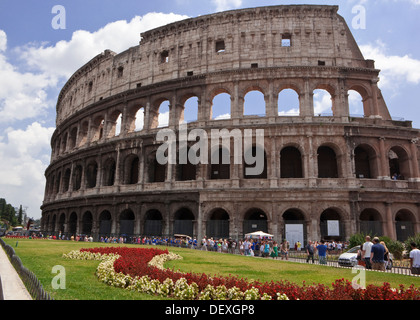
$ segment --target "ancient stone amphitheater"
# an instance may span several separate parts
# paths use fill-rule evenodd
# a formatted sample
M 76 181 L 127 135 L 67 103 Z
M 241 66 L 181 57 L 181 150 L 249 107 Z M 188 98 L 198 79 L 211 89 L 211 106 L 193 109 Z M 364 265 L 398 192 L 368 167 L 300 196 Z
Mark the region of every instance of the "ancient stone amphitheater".
M 420 231 L 419 130 L 412 128 L 411 122 L 392 118 L 378 86 L 379 73 L 372 60 L 365 60 L 337 6 L 293 5 L 263 7 L 222 12 L 176 22 L 142 33 L 139 45 L 118 54 L 108 50 L 96 56 L 72 75 L 60 92 L 57 103 L 56 131 L 53 135 L 51 163 L 45 173 L 47 182 L 42 210 L 42 230 L 49 234 L 88 234 L 97 239 L 101 236 L 170 236 L 184 234 L 197 237 L 239 238 L 252 231 L 270 232 L 276 239 L 345 240 L 356 232 L 369 232 L 401 240 Z M 187 123 L 188 130 L 203 129 L 210 134 L 210 130 L 264 129 L 264 170 L 257 176 L 246 175 L 247 164 L 233 162 L 234 142 L 231 138 L 231 148 L 209 146 L 208 157 L 228 156 L 229 163 L 194 163 L 159 164 L 155 154 L 161 144 L 155 137 L 164 126 L 177 132 L 181 123 Z M 314 100 L 315 90 L 325 90 L 331 97 L 331 111 L 326 114 L 317 112 Z M 363 114 L 351 115 L 349 108 L 349 91 L 356 91 L 361 97 Z M 296 93 L 297 106 L 292 113 L 281 109 L 282 94 L 287 91 Z M 252 106 L 256 112 L 247 112 L 247 93 L 259 93 L 262 99 Z M 177 153 L 183 154 L 195 141 L 188 141 L 188 145 L 179 143 Z M 227 106 L 219 101 L 228 96 L 228 110 L 224 114 L 216 109 Z

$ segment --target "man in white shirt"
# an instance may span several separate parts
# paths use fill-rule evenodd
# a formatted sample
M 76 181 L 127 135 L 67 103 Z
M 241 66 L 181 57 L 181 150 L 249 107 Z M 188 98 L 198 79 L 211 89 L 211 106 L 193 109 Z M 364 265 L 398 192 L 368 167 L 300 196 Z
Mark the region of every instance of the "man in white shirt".
M 410 244 L 412 249 L 409 256 L 410 258 L 410 262 L 412 274 L 420 274 L 420 251 L 417 247 L 415 242 L 411 242 L 411 244 Z
M 362 256 L 364 259 L 366 265 L 366 269 L 372 269 L 370 259 L 371 253 L 371 249 L 373 245 L 373 244 L 371 241 L 371 240 L 370 236 L 366 236 L 365 240 L 367 241 L 363 244 L 362 251 Z

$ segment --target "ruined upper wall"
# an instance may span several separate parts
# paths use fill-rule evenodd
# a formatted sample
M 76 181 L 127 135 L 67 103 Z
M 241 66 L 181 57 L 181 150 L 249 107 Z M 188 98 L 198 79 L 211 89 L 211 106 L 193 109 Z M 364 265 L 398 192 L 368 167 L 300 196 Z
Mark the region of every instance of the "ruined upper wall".
M 59 96 L 57 104 L 57 126 L 65 119 L 89 105 L 103 99 L 128 90 L 190 75 L 196 75 L 214 72 L 255 67 L 262 68 L 293 66 L 317 66 L 321 64 L 327 66 L 362 68 L 373 68 L 373 62 L 364 59 L 344 19 L 337 14 L 338 6 L 308 5 L 262 7 L 229 11 L 202 16 L 173 23 L 141 34 L 142 39 L 139 45 L 118 54 L 108 50 L 97 56 L 77 71 L 64 86 Z

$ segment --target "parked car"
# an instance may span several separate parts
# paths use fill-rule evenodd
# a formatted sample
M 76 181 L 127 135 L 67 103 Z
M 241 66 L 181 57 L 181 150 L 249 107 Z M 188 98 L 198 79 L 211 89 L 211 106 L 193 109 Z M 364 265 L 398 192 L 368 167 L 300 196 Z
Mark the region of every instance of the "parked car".
M 355 246 L 339 256 L 338 260 L 338 264 L 341 266 L 348 267 L 352 267 L 357 266 L 359 261 L 357 259 L 358 251 L 360 250 L 360 246 Z M 393 262 L 394 258 L 391 252 L 389 255 L 389 259 L 388 263 L 386 267 L 387 270 L 391 270 L 393 266 Z

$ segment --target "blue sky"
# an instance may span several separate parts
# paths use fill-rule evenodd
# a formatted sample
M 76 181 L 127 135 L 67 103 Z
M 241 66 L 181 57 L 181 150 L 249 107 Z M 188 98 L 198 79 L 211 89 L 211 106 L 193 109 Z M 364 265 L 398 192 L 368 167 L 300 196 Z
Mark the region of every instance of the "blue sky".
M 340 5 L 339 14 L 345 18 L 366 59 L 376 60 L 376 67 L 382 70 L 379 85 L 392 116 L 412 120 L 414 127 L 420 128 L 420 115 L 417 95 L 420 88 L 420 0 L 287 1 L 221 0 L 200 1 L 186 0 L 158 0 L 150 1 L 128 0 L 0 0 L 0 195 L 15 206 L 24 205 L 29 217 L 40 218 L 45 183 L 44 172 L 50 161 L 50 139 L 55 127 L 55 106 L 58 93 L 70 75 L 93 57 L 106 49 L 110 49 L 118 53 L 139 43 L 140 32 L 181 19 L 232 9 L 285 4 L 319 4 Z M 51 9 L 58 4 L 65 8 L 66 29 L 54 29 L 51 22 L 56 15 Z M 358 13 L 351 11 L 359 5 L 366 11 L 366 28 L 357 29 L 352 23 Z M 322 106 L 322 96 L 318 103 Z

